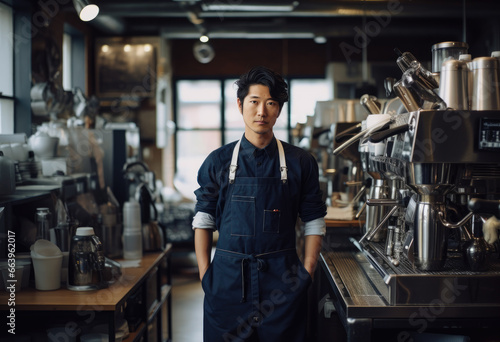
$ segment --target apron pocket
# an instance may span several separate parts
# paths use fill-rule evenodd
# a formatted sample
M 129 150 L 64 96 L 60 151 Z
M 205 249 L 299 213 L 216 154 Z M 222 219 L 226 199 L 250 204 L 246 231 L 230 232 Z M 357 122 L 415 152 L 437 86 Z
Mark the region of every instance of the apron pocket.
M 249 196 L 241 196 L 233 195 L 231 203 L 231 236 L 255 236 L 255 197 Z
M 263 232 L 266 233 L 279 233 L 280 214 L 281 212 L 277 209 L 273 209 L 275 210 L 264 210 L 263 228 Z

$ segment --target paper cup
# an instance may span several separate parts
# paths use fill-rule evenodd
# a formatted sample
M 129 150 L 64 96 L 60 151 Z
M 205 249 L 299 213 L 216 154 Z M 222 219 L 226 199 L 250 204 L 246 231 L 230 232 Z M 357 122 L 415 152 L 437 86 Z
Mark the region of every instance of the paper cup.
M 35 286 L 37 290 L 55 290 L 60 288 L 61 276 L 61 270 L 63 257 L 62 253 L 61 255 L 45 257 L 35 255 L 31 253 L 34 270 L 35 280 Z

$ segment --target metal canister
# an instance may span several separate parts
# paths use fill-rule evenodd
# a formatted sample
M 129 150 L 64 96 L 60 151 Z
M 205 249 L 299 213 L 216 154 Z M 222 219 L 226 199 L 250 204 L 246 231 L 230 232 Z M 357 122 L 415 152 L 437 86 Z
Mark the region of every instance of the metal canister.
M 432 73 L 441 72 L 441 67 L 443 62 L 449 59 L 458 59 L 461 54 L 467 54 L 468 50 L 468 44 L 464 42 L 458 42 L 448 41 L 450 42 L 445 42 L 434 44 L 431 49 L 432 53 Z
M 49 209 L 44 207 L 42 208 L 38 208 L 36 209 L 35 220 L 37 228 L 36 235 L 36 240 L 41 239 L 51 240 L 50 239 L 51 218 L 51 214 Z
M 439 95 L 445 102 L 449 108 L 452 108 L 456 110 L 469 110 L 468 89 L 468 73 L 467 62 L 460 60 L 448 60 L 443 62 L 441 70 L 440 80 Z
M 473 73 L 473 95 L 471 107 L 471 110 L 500 110 L 500 89 L 498 83 L 498 60 L 493 57 L 479 57 L 474 59 L 472 63 Z

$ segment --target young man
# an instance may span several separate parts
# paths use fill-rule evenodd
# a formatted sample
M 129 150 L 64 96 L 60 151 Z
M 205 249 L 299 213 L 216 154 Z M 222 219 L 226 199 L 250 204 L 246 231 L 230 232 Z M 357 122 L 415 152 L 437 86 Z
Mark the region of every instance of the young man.
M 212 152 L 201 166 L 198 175 L 199 188 L 195 192 L 197 198 L 196 213 L 192 223 L 195 234 L 195 247 L 202 286 L 205 292 L 204 309 L 204 341 L 305 341 L 306 313 L 306 296 L 317 262 L 325 227 L 324 217 L 327 210 L 319 187 L 317 162 L 308 152 L 278 140 L 274 137 L 273 128 L 288 97 L 287 85 L 280 75 L 264 67 L 255 67 L 237 81 L 237 103 L 245 125 L 245 132 L 240 141 L 231 143 Z M 305 224 L 305 256 L 303 265 L 296 254 L 295 241 L 296 237 L 295 226 L 298 215 Z M 218 230 L 219 236 L 213 261 L 210 260 L 213 230 Z

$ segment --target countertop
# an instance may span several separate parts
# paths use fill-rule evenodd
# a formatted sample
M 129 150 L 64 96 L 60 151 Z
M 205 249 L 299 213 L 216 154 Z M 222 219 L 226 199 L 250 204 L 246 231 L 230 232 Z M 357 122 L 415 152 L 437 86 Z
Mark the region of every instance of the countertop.
M 141 261 L 140 267 L 132 268 L 122 268 L 122 275 L 116 282 L 107 288 L 93 291 L 73 291 L 69 290 L 62 284 L 60 289 L 52 291 L 41 291 L 31 287 L 17 292 L 15 298 L 16 310 L 23 311 L 27 310 L 56 311 L 90 310 L 111 311 L 115 310 L 119 304 L 123 303 L 153 267 L 162 258 L 172 249 L 170 243 L 163 252 L 145 253 Z M 0 293 L 0 310 L 8 310 L 7 301 L 10 294 L 4 291 Z

